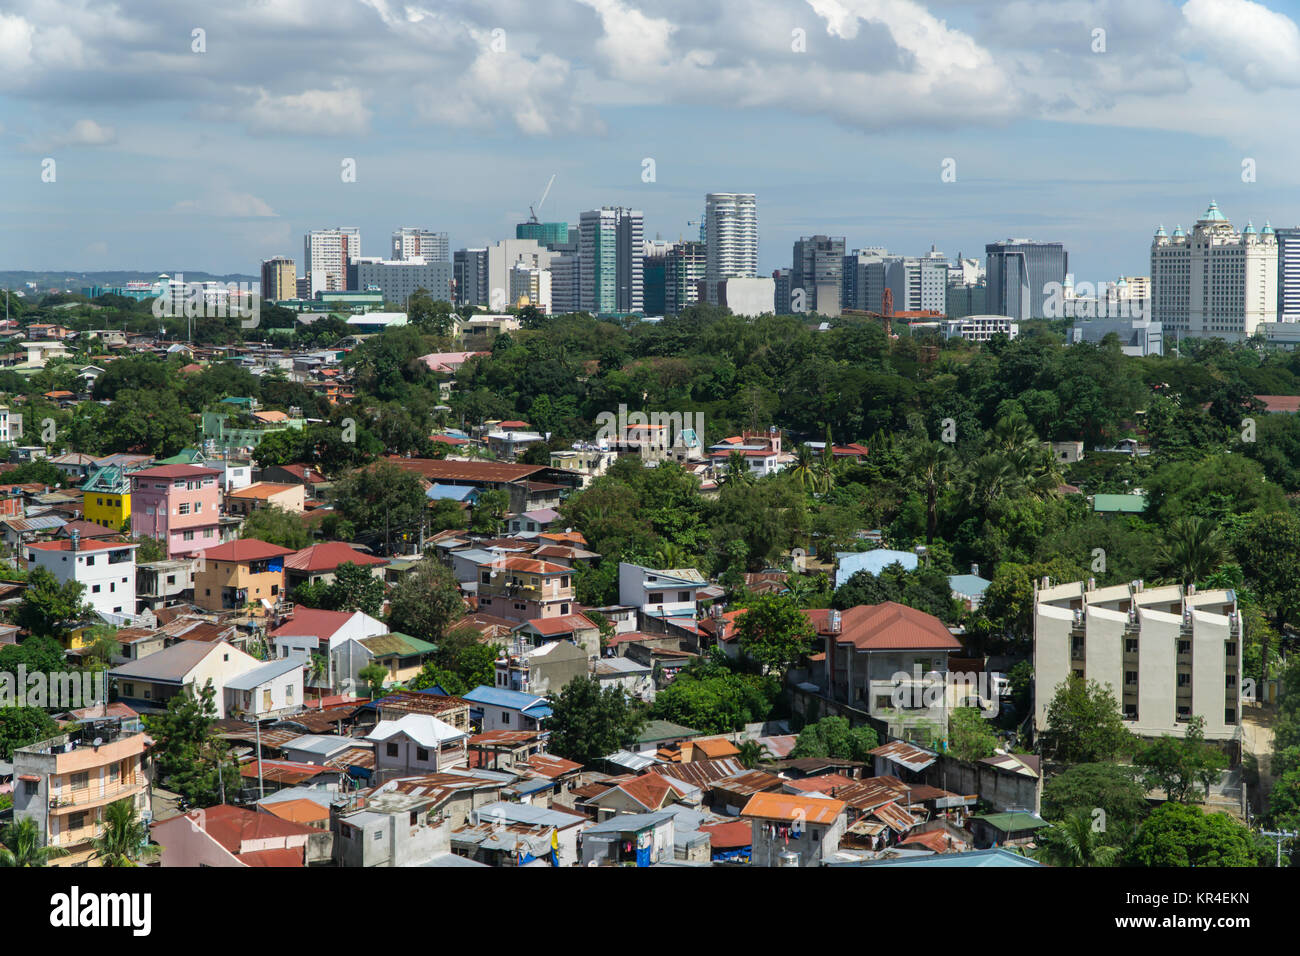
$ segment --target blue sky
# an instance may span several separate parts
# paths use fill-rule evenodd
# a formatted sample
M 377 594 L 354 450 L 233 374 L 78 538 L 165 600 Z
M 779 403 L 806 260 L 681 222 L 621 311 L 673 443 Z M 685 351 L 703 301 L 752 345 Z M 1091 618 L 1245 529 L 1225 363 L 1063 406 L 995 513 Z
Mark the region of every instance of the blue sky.
M 410 224 L 449 232 L 454 249 L 506 237 L 556 173 L 542 218 L 576 220 L 579 211 L 608 203 L 642 208 L 648 237 L 692 235 L 708 190 L 758 193 L 762 271 L 788 265 L 792 240 L 811 233 L 844 234 L 850 247 L 884 245 L 896 252 L 983 255 L 984 243 L 1015 235 L 1066 243 L 1076 277 L 1092 281 L 1148 272 L 1147 249 L 1156 224 L 1189 226 L 1213 197 L 1236 225 L 1300 223 L 1299 134 L 1291 120 L 1300 105 L 1300 33 L 1297 4 L 1246 0 L 1002 0 L 655 0 L 483 0 L 406 5 L 378 0 L 234 0 L 217 11 L 202 4 L 140 0 L 118 6 L 68 0 L 6 0 L 0 20 L 0 269 L 125 269 L 254 273 L 262 257 L 301 254 L 304 230 L 357 224 L 366 254 L 384 254 L 392 229 Z M 342 159 L 357 160 L 357 182 L 340 181 Z M 40 181 L 45 158 L 56 160 L 56 181 Z M 945 158 L 956 161 L 956 182 L 940 180 Z M 655 160 L 655 182 L 640 178 L 646 157 Z M 1242 182 L 1242 162 L 1254 160 L 1255 182 Z M 204 29 L 205 52 L 192 51 L 195 28 Z

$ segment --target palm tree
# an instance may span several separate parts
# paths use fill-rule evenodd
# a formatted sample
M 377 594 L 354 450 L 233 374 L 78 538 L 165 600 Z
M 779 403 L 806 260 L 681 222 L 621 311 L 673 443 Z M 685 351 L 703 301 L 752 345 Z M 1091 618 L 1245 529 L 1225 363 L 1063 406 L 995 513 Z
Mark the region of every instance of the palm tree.
M 1215 521 L 1209 517 L 1193 516 L 1183 516 L 1174 520 L 1162 538 L 1160 558 L 1175 579 L 1184 584 L 1202 580 L 1217 571 L 1225 561 L 1227 552 L 1223 534 Z
M 1107 867 L 1115 865 L 1121 849 L 1105 843 L 1104 833 L 1094 830 L 1092 817 L 1085 811 L 1079 810 L 1060 823 L 1052 826 L 1043 834 L 1044 844 L 1038 854 L 1055 866 L 1084 867 Z
M 796 455 L 796 460 L 791 469 L 791 473 L 805 491 L 817 490 L 818 478 L 816 471 L 816 461 L 814 453 L 810 447 L 805 444 L 799 446 Z
M 745 769 L 754 769 L 759 763 L 775 758 L 767 746 L 755 740 L 746 740 L 738 745 L 738 753 L 737 758 Z
M 657 547 L 652 555 L 656 568 L 667 569 L 685 568 L 693 563 L 691 558 L 683 548 L 674 542 L 666 541 Z
M 742 451 L 734 450 L 728 456 L 725 473 L 722 480 L 726 483 L 735 483 L 741 485 L 752 485 L 755 480 L 750 468 L 748 460 Z
M 129 867 L 150 862 L 160 854 L 162 848 L 147 845 L 148 831 L 138 817 L 134 800 L 129 797 L 107 805 L 103 818 L 103 834 L 93 842 L 103 867 Z
M 0 834 L 0 867 L 7 868 L 45 867 L 51 858 L 67 855 L 68 851 L 57 847 L 41 845 L 41 833 L 34 819 L 21 817 L 8 824 Z
M 919 478 L 926 497 L 926 536 L 927 544 L 932 544 L 937 526 L 937 499 L 939 492 L 949 481 L 952 471 L 954 456 L 950 447 L 942 442 L 925 442 L 917 448 L 911 463 Z
M 1015 493 L 1021 484 L 1013 466 L 1004 456 L 994 453 L 985 453 L 974 459 L 969 465 L 963 477 L 965 499 L 972 507 L 983 508 L 1008 495 Z

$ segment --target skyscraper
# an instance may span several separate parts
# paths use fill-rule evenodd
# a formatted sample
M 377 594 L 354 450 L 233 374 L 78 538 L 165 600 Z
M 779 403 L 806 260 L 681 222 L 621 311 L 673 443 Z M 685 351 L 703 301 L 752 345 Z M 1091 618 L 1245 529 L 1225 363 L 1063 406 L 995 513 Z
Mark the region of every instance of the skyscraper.
M 548 269 L 557 255 L 531 239 L 504 239 L 487 248 L 487 300 L 485 304 L 493 311 L 504 309 L 516 302 L 518 297 L 512 295 L 512 271 L 521 263 L 528 269 Z
M 297 298 L 295 260 L 285 257 L 275 257 L 263 261 L 261 267 L 261 295 L 263 300 L 268 302 Z
M 899 257 L 891 256 L 884 247 L 869 247 L 853 251 L 851 255 L 845 257 L 842 269 L 843 279 L 843 291 L 841 296 L 842 308 L 880 312 L 882 308 L 883 293 L 886 286 L 886 273 L 889 262 Z
M 797 290 L 803 290 L 806 311 L 816 311 L 825 315 L 834 316 L 840 314 L 845 245 L 844 237 L 817 236 L 801 238 L 794 243 L 790 276 L 791 296 L 797 295 Z
M 448 234 L 444 232 L 433 232 L 413 227 L 403 227 L 392 233 L 392 260 L 407 260 L 415 258 L 422 258 L 427 262 L 450 262 L 451 258 Z
M 1060 317 L 1048 315 L 1047 302 L 1054 297 L 1049 283 L 1055 283 L 1057 289 L 1063 288 L 1068 266 L 1068 256 L 1061 243 L 1046 243 L 1025 239 L 1010 239 L 986 245 L 987 309 L 990 314 L 1003 315 L 1018 320 Z
M 1162 324 L 1163 331 L 1238 340 L 1251 336 L 1262 322 L 1276 322 L 1279 302 L 1278 240 L 1269 223 L 1258 233 L 1250 222 L 1239 234 L 1213 201 L 1188 236 L 1179 226 L 1171 236 L 1158 227 L 1151 244 L 1151 320 Z
M 1277 289 L 1277 322 L 1300 322 L 1300 227 L 1279 228 L 1275 231 L 1278 247 Z
M 708 193 L 706 197 L 705 217 L 702 227 L 706 245 L 706 281 L 708 302 L 716 305 L 719 300 L 719 285 L 727 279 L 757 277 L 758 263 L 758 235 L 755 194 L 725 193 Z
M 946 258 L 932 248 L 931 253 L 923 257 L 904 257 L 893 260 L 887 265 L 886 282 L 893 295 L 894 312 L 929 311 L 946 314 L 946 300 L 948 265 Z
M 354 264 L 361 254 L 360 230 L 355 227 L 342 227 L 334 229 L 312 230 L 304 238 L 305 264 L 311 296 L 320 291 L 342 291 L 347 289 L 347 273 L 349 264 Z
M 603 207 L 581 213 L 579 226 L 580 292 L 580 308 L 595 314 L 620 313 L 638 313 L 643 311 L 643 216 L 641 211 L 618 207 Z
M 569 228 L 567 222 L 529 222 L 516 224 L 516 239 L 532 239 L 544 246 L 551 249 L 568 241 Z
M 487 248 L 457 250 L 454 255 L 453 264 L 453 275 L 455 286 L 455 305 L 487 306 L 489 301 L 488 290 Z

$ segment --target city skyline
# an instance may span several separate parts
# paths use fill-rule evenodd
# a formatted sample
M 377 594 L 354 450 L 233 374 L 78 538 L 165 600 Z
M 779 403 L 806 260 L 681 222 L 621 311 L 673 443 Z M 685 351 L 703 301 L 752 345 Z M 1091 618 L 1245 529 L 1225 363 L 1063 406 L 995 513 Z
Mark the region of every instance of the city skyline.
M 103 13 L 90 30 L 84 10 L 19 3 L 0 18 L 0 50 L 16 68 L 0 89 L 0 173 L 5 179 L 0 257 L 12 269 L 254 272 L 261 259 L 292 254 L 306 231 L 345 221 L 378 238 L 411 223 L 449 234 L 452 249 L 481 247 L 513 234 L 554 174 L 556 181 L 538 218 L 576 222 L 579 212 L 608 205 L 645 210 L 645 237 L 693 238 L 706 192 L 755 192 L 761 202 L 758 274 L 789 266 L 789 248 L 801 235 L 844 235 L 849 249 L 880 245 L 904 255 L 922 255 L 933 245 L 951 258 L 1013 236 L 1066 244 L 1077 274 L 1093 281 L 1142 272 L 1153 222 L 1171 228 L 1215 197 L 1233 221 L 1300 223 L 1300 175 L 1289 164 L 1294 134 L 1270 119 L 1285 114 L 1300 62 L 1297 4 L 1238 0 L 1096 4 L 1081 10 L 1029 2 L 1014 16 L 996 5 L 969 3 L 768 2 L 755 8 L 700 11 L 670 3 L 651 13 L 616 0 L 530 6 L 484 3 L 472 11 L 394 13 L 386 4 L 251 5 L 219 11 L 175 5 Z M 358 56 L 341 74 L 303 54 L 345 35 Z M 798 78 L 808 73 L 829 92 L 801 96 Z M 57 162 L 57 180 L 41 182 L 43 160 Z M 425 92 L 407 92 L 409 74 L 423 77 Z M 346 160 L 355 160 L 355 182 L 340 178 Z M 319 41 L 301 43 L 304 25 L 320 33 Z M 1158 156 L 1178 156 L 1175 174 Z

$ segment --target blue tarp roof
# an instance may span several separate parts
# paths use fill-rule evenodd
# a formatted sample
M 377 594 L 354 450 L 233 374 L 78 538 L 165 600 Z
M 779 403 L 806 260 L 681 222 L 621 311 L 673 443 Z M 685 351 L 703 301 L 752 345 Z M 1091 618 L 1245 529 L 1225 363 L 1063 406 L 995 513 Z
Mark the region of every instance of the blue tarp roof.
M 876 549 L 864 552 L 840 552 L 836 554 L 837 564 L 835 583 L 836 588 L 842 585 L 857 571 L 866 570 L 875 575 L 879 575 L 883 569 L 897 562 L 909 571 L 918 567 L 918 557 L 915 553 L 886 549 Z

